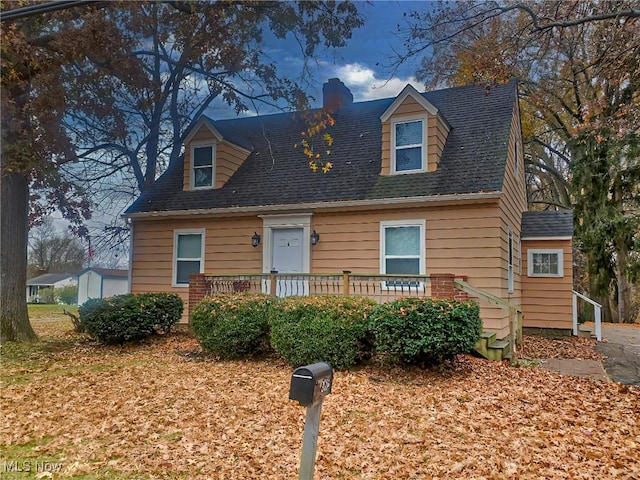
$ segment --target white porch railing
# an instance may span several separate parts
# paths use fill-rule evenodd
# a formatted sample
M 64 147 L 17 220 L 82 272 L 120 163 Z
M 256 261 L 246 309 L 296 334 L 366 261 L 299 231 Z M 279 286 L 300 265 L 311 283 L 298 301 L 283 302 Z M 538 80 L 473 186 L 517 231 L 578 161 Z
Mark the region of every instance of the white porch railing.
M 431 297 L 430 277 L 425 275 L 394 275 L 354 274 L 346 271 L 341 274 L 284 274 L 280 273 L 248 274 L 239 275 L 233 274 L 205 274 L 207 286 L 205 294 L 237 292 L 245 291 L 257 293 L 270 294 L 280 297 L 299 295 L 339 295 L 365 297 L 371 298 L 380 303 L 391 301 L 403 297 Z
M 582 294 L 572 289 L 572 305 L 573 335 L 578 336 L 578 321 L 577 300 L 579 298 L 589 303 L 594 306 L 594 313 L 595 333 L 597 341 L 602 341 L 601 305 Z

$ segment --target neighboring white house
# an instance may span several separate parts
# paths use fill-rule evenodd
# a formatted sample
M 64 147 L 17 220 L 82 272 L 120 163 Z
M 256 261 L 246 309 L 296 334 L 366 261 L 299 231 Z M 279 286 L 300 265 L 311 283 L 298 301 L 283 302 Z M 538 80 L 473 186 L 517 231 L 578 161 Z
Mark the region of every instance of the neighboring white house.
M 76 286 L 78 282 L 78 278 L 77 275 L 68 273 L 54 273 L 52 274 L 45 274 L 32 278 L 27 281 L 26 294 L 28 302 L 37 303 L 41 300 L 40 293 L 43 289 L 50 288 L 59 288 L 71 285 L 72 286 Z
M 86 301 L 91 298 L 104 298 L 129 292 L 129 279 L 128 270 L 100 268 L 96 267 L 89 267 L 81 272 L 78 277 L 78 305 L 82 305 Z

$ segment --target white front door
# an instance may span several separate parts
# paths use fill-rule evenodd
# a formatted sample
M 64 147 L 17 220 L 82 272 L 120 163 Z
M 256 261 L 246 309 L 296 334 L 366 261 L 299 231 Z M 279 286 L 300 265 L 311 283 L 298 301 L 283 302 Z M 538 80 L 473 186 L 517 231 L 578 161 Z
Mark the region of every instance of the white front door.
M 291 228 L 287 229 L 273 229 L 273 241 L 272 268 L 276 270 L 280 273 L 302 273 L 303 261 L 302 236 L 303 232 L 303 228 Z
M 273 229 L 272 254 L 272 268 L 281 274 L 298 274 L 303 272 L 303 228 L 284 228 L 282 229 Z M 308 283 L 302 279 L 289 277 L 289 278 L 278 279 L 276 295 L 280 296 L 303 295 L 308 294 Z

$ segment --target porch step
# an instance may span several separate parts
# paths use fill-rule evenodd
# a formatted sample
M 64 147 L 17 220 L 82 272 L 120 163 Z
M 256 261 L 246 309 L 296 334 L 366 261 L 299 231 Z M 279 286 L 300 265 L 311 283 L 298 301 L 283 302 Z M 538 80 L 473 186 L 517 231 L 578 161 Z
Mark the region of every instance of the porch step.
M 582 324 L 578 324 L 578 337 L 581 338 L 590 338 L 595 336 L 593 327 L 589 325 Z
M 481 336 L 476 345 L 475 350 L 485 358 L 495 361 L 501 361 L 506 359 L 510 359 L 512 354 L 511 343 L 508 339 L 496 339 L 496 334 L 491 332 L 482 332 Z
M 475 348 L 479 351 L 483 350 L 488 348 L 489 344 L 495 341 L 496 339 L 496 335 L 495 333 L 483 331 L 480 336 L 480 338 L 477 343 Z

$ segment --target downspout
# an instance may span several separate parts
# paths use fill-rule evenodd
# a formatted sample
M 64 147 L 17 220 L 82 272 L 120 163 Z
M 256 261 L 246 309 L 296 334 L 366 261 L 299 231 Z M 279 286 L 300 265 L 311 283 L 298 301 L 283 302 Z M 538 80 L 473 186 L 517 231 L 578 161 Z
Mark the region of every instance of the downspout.
M 128 286 L 127 293 L 131 293 L 132 285 L 132 273 L 133 257 L 134 225 L 130 217 L 125 219 L 127 226 L 128 224 L 130 232 L 129 251 L 129 255 L 128 278 Z

